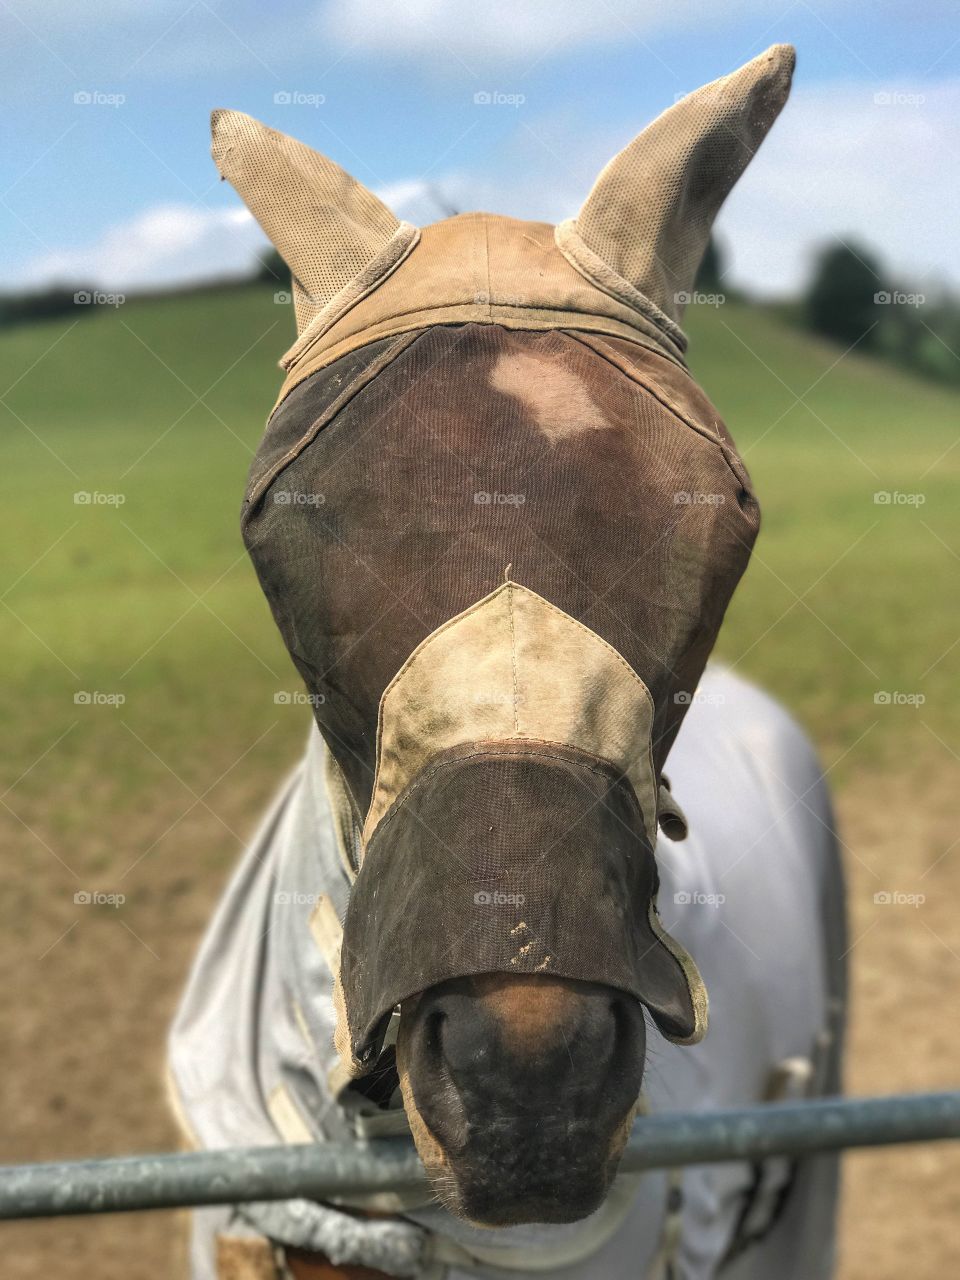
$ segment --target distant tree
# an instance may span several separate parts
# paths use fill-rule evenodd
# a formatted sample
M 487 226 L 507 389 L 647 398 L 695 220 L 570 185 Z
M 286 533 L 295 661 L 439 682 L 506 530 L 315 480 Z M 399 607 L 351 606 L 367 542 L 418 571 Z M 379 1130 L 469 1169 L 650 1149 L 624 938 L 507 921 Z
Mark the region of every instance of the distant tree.
M 848 345 L 859 341 L 865 347 L 874 345 L 875 336 L 871 328 L 884 314 L 878 307 L 878 299 L 890 294 L 882 279 L 880 265 L 871 253 L 861 247 L 841 243 L 824 249 L 817 259 L 812 279 L 805 298 L 805 312 L 809 325 L 815 332 Z
M 695 291 L 706 293 L 716 293 L 721 291 L 722 279 L 726 269 L 724 257 L 714 236 L 710 235 L 706 249 L 695 279 Z
M 92 287 L 81 286 L 56 285 L 33 293 L 0 296 L 0 327 L 56 317 L 73 312 L 80 302 L 91 297 L 94 291 Z M 81 310 L 76 311 L 78 317 L 85 313 Z
M 279 289 L 289 290 L 291 286 L 291 276 L 290 271 L 277 249 L 272 248 L 261 255 L 259 268 L 256 275 L 256 279 Z

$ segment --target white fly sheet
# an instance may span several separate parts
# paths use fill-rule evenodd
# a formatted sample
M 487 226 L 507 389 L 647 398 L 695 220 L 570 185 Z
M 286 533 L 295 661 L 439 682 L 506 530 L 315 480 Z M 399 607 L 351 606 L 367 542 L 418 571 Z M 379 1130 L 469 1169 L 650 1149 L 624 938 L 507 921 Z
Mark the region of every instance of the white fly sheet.
M 709 667 L 667 763 L 673 794 L 686 811 L 690 834 L 682 844 L 659 839 L 660 911 L 665 925 L 696 959 L 710 996 L 710 1032 L 700 1045 L 677 1047 L 650 1028 L 644 1092 L 651 1113 L 733 1106 L 836 1089 L 843 1016 L 843 892 L 829 802 L 817 761 L 801 731 L 770 698 L 727 671 Z M 324 895 L 342 920 L 350 888 L 326 787 L 323 743 L 314 728 L 308 749 L 243 858 L 209 928 L 171 1032 L 170 1067 L 176 1102 L 194 1141 L 206 1148 L 298 1141 L 356 1142 L 358 1134 L 402 1131 L 403 1111 L 376 1112 L 345 1087 L 334 1048 L 331 962 L 318 935 L 318 899 Z M 304 1201 L 234 1210 L 197 1210 L 192 1255 L 194 1280 L 213 1280 L 215 1233 L 254 1232 L 401 1273 L 461 1278 L 545 1273 L 566 1280 L 625 1280 L 641 1276 L 708 1280 L 728 1256 L 723 1275 L 735 1280 L 821 1280 L 833 1273 L 837 1161 L 824 1155 L 794 1168 L 782 1161 L 689 1168 L 673 1179 L 660 1172 L 619 1178 L 605 1206 L 581 1224 L 476 1230 L 422 1199 L 377 1203 L 404 1211 L 397 1220 L 367 1223 Z M 762 1240 L 728 1257 L 731 1243 L 767 1230 Z

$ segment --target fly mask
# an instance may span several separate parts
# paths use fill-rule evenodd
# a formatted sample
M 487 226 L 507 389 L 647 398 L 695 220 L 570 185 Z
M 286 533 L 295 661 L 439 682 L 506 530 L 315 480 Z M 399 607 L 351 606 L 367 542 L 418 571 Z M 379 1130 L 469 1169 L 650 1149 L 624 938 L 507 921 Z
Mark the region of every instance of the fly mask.
M 243 513 L 244 537 L 283 638 L 311 694 L 318 724 L 332 755 L 353 885 L 340 956 L 338 1047 L 351 1074 L 363 1075 L 376 1064 L 392 1009 L 401 1001 L 447 979 L 482 973 L 545 973 L 613 986 L 641 1001 L 664 1036 L 688 1044 L 706 1031 L 706 996 L 694 963 L 663 930 L 657 914 L 656 828 L 682 836 L 682 818 L 665 785 L 662 769 L 756 535 L 760 515 L 748 476 L 717 413 L 686 371 L 680 320 L 714 217 L 786 100 L 794 61 L 792 48 L 777 45 L 742 68 L 675 104 L 608 164 L 576 218 L 555 227 L 484 214 L 460 215 L 420 230 L 403 222 L 331 160 L 235 111 L 213 113 L 213 155 L 291 268 L 299 337 L 282 362 L 287 377 L 253 465 Z

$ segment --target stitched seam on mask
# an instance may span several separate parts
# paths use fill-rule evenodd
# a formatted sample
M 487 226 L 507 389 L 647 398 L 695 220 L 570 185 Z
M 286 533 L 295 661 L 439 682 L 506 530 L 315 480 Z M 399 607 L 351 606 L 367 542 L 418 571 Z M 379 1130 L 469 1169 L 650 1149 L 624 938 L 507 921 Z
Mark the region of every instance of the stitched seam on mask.
M 360 301 L 374 291 L 402 264 L 419 242 L 420 230 L 406 222 L 400 222 L 391 237 L 369 261 L 357 277 L 350 281 L 320 308 L 295 342 L 281 358 L 280 367 L 288 373 L 294 366 L 330 328 Z M 302 287 L 305 296 L 312 305 L 317 306 L 310 292 Z
M 384 713 L 388 695 L 398 687 L 419 655 L 427 650 L 431 642 L 445 631 L 473 614 L 493 599 L 506 588 L 518 587 L 566 621 L 573 623 L 590 639 L 599 643 L 623 666 L 639 689 L 649 711 L 652 731 L 655 714 L 653 699 L 649 689 L 619 651 L 585 625 L 529 588 L 511 581 L 498 587 L 462 612 L 449 619 L 423 640 L 411 653 L 381 695 L 378 711 L 377 732 L 377 758 L 370 804 L 364 819 L 364 831 L 378 793 L 381 771 L 381 753 Z M 651 741 L 646 752 L 650 777 L 656 785 L 656 772 Z M 383 819 L 381 818 L 364 843 L 364 852 Z M 655 834 L 657 818 L 654 813 L 651 826 Z
M 674 402 L 666 391 L 647 373 L 642 374 L 614 349 L 609 348 L 601 336 L 595 342 L 590 340 L 595 335 L 584 333 L 572 333 L 573 338 L 589 348 L 650 393 L 666 408 L 686 425 L 712 442 L 718 444 L 723 443 L 722 437 L 686 413 Z
M 511 640 L 512 673 L 513 683 L 513 715 L 515 732 L 520 735 L 519 716 L 518 685 L 517 654 L 513 591 L 512 584 L 508 584 L 507 594 Z
M 420 334 L 416 332 L 399 337 L 375 360 L 358 373 L 354 379 L 326 409 L 314 420 L 301 438 L 253 484 L 246 502 L 247 509 L 251 508 L 259 501 L 268 486 L 290 462 L 295 459 L 320 431 L 351 399 L 368 385 L 377 375 L 414 342 Z
M 492 752 L 481 750 L 472 752 L 444 761 L 421 773 L 415 781 L 398 798 L 374 829 L 367 842 L 367 851 L 375 839 L 398 814 L 417 790 L 439 772 L 453 763 L 460 763 L 485 756 L 497 759 L 503 757 L 527 757 L 539 760 L 546 759 L 556 760 L 610 780 L 610 771 L 573 761 L 566 757 L 542 751 L 524 749 Z M 640 805 L 629 777 L 622 771 L 612 781 L 612 785 L 624 784 L 628 793 L 630 802 L 635 809 L 643 833 L 646 838 L 646 827 Z M 531 743 L 542 742 L 548 746 L 564 747 L 570 744 L 530 738 Z
M 594 335 L 571 333 L 572 337 L 607 361 L 648 392 L 671 413 L 685 425 L 710 442 L 718 446 L 724 461 L 740 487 L 756 500 L 751 486 L 744 483 L 744 479 L 732 464 L 730 457 L 731 446 L 725 439 L 687 414 L 674 403 L 667 392 L 654 380 L 647 375 L 640 376 L 638 372 L 605 344 L 602 336 L 597 336 L 595 341 L 589 341 Z

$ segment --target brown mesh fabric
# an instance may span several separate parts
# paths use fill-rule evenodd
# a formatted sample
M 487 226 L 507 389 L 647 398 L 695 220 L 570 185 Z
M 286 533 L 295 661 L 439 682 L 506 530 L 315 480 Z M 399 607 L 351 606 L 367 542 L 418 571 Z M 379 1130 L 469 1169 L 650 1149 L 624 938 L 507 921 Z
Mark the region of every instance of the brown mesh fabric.
M 605 764 L 580 752 L 519 742 L 471 744 L 438 758 L 398 800 L 373 836 L 348 906 L 341 956 L 341 977 L 354 1059 L 363 1066 L 377 1059 L 386 1018 L 400 1000 L 450 978 L 485 972 L 545 973 L 604 984 L 626 991 L 645 1004 L 662 1032 L 675 1039 L 690 1039 L 697 1027 L 697 1013 L 683 966 L 650 924 L 650 910 L 658 885 L 657 869 L 631 788 Z
M 328 421 L 332 379 L 343 390 L 338 363 L 296 388 L 275 412 L 253 468 L 254 484 L 244 517 L 244 537 L 285 641 L 316 701 L 316 718 L 343 771 L 360 815 L 369 805 L 376 761 L 376 716 L 384 689 L 419 643 L 437 628 L 502 584 L 507 564 L 512 577 L 600 635 L 623 656 L 650 691 L 654 702 L 654 761 L 659 771 L 710 650 L 729 598 L 747 561 L 760 518 L 745 473 L 718 425 L 717 413 L 687 375 L 672 362 L 631 343 L 590 345 L 564 332 L 513 332 L 491 324 L 433 328 L 411 340 Z M 278 457 L 289 458 L 265 489 L 257 482 Z M 383 354 L 380 344 L 368 351 L 372 362 Z

